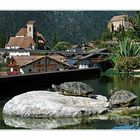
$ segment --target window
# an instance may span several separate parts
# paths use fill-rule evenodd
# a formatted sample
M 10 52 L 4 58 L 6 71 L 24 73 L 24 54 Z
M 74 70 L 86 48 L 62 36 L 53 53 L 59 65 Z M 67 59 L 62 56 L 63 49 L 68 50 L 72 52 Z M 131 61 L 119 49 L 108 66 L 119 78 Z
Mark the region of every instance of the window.
M 29 31 L 31 31 L 31 27 L 29 27 Z
M 33 72 L 32 71 L 32 69 L 29 69 L 29 73 Z

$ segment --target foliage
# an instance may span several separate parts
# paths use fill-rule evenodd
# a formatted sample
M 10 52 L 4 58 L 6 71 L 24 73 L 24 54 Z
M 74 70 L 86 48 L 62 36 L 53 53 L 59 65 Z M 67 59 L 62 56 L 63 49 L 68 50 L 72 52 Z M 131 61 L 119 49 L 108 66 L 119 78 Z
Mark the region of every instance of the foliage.
M 3 34 L 0 32 L 0 48 L 4 48 L 6 40 Z
M 119 29 L 116 31 L 113 30 L 113 28 L 111 32 L 108 28 L 102 33 L 101 38 L 102 41 L 113 40 L 113 38 L 116 38 L 118 40 L 122 40 L 126 37 L 132 38 L 136 38 L 135 37 L 133 33 L 133 30 L 131 29 L 129 29 L 125 31 L 124 27 L 120 25 Z
M 117 61 L 117 62 L 115 66 L 115 70 L 116 69 L 120 72 L 129 72 L 134 70 L 135 69 L 139 69 L 140 67 L 140 57 L 123 57 L 121 58 Z
M 101 44 L 100 40 L 97 39 L 93 41 L 93 43 L 96 47 L 97 46 Z
M 138 45 L 130 39 L 128 38 L 124 38 L 124 40 L 119 42 L 117 46 L 115 47 L 116 49 L 116 54 L 119 58 L 126 57 L 140 56 L 140 46 Z
M 58 42 L 57 34 L 55 32 L 54 34 L 52 42 L 53 40 L 52 44 L 53 48 Z
M 131 23 L 134 29 L 129 29 L 125 30 L 124 27 L 125 26 L 120 25 L 119 29 L 116 31 L 114 31 L 114 28 L 112 23 L 111 25 L 112 30 L 110 33 L 109 29 L 106 29 L 106 31 L 102 33 L 101 38 L 101 40 L 105 41 L 110 40 L 114 39 L 112 38 L 117 38 L 117 40 L 122 40 L 127 37 L 135 40 L 139 40 L 140 36 L 140 12 L 136 12 L 132 14 L 130 14 L 132 15 L 128 17 L 127 20 L 129 20 Z
M 5 63 L 0 63 L 0 72 L 3 72 L 8 71 L 8 66 L 7 68 Z
M 4 33 L 5 38 L 6 37 L 15 35 L 21 27 L 25 26 L 27 21 L 30 20 L 35 20 L 37 25 L 37 31 L 39 31 L 48 41 L 47 45 L 49 46 L 53 46 L 53 37 L 55 32 L 57 33 L 57 37 L 59 37 L 59 40 L 65 40 L 72 43 L 73 44 L 82 44 L 86 42 L 91 41 L 92 39 L 100 36 L 102 31 L 106 28 L 108 20 L 110 20 L 111 17 L 115 15 L 119 15 L 121 11 L 0 11 L 0 18 L 1 16 L 0 25 L 0 32 Z M 122 15 L 125 12 L 121 12 Z
M 113 69 L 114 68 L 112 68 L 108 69 L 106 72 L 105 70 L 105 75 L 110 76 L 118 75 L 120 73 L 118 71 Z
M 124 27 L 123 26 L 119 26 L 121 27 L 117 30 L 119 31 L 115 31 L 111 33 L 112 35 L 112 39 L 115 38 L 120 41 L 123 41 L 125 39 L 123 38 L 128 38 L 136 40 L 138 39 L 138 35 L 137 37 L 136 34 L 135 34 L 133 29 L 130 29 L 124 30 Z
M 134 15 L 131 17 L 129 17 L 129 21 L 132 23 L 134 30 L 133 34 L 138 38 L 140 38 L 140 11 L 136 11 Z
M 58 51 L 63 51 L 67 50 L 67 49 L 72 47 L 72 44 L 71 43 L 62 41 L 63 42 L 59 42 L 54 46 L 53 50 Z
M 123 26 L 119 26 L 121 27 L 117 30 L 119 31 L 114 31 L 112 34 L 112 36 L 118 39 L 119 40 L 123 40 L 126 35 L 125 33 L 127 32 L 125 31 Z
M 108 59 L 111 63 L 112 61 L 112 66 L 115 66 L 116 62 L 117 62 L 118 58 L 115 54 L 112 54 L 108 56 Z
M 101 43 L 96 47 L 99 48 L 108 48 L 109 46 L 107 44 Z
M 139 69 L 140 67 L 140 46 L 135 43 L 135 42 L 128 38 L 124 38 L 124 40 L 123 41 L 119 41 L 118 43 L 119 44 L 115 46 L 115 53 L 111 54 L 108 59 L 112 60 L 112 61 L 114 64 L 114 68 L 119 71 L 122 72 L 129 72 L 133 70 L 134 69 Z
M 125 37 L 126 37 L 130 38 L 134 40 L 138 40 L 139 37 L 136 35 L 135 30 L 131 29 L 128 29 L 125 33 Z
M 107 29 L 101 34 L 101 38 L 99 38 L 103 41 L 112 40 L 113 35 L 112 32 L 109 31 L 109 29 Z

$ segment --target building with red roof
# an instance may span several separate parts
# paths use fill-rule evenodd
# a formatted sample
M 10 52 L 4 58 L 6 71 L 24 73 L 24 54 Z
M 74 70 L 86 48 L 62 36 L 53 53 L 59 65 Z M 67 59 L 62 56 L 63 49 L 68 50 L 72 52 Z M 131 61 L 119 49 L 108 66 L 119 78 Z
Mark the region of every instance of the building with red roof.
M 30 50 L 38 49 L 42 50 L 47 45 L 46 40 L 41 33 L 40 33 L 36 30 L 36 26 L 35 21 L 31 20 L 27 22 L 26 27 L 24 27 L 20 28 L 20 29 L 16 34 L 14 37 L 10 37 L 9 41 L 8 42 L 5 46 L 6 49 L 26 49 L 24 50 L 32 49 Z

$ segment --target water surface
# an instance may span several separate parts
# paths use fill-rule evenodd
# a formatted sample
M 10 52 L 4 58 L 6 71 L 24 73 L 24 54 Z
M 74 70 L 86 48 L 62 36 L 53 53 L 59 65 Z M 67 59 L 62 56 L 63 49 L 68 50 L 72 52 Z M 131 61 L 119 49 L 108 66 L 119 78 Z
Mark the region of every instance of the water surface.
M 0 102 L 0 129 L 13 129 L 17 128 L 36 129 L 47 129 L 48 123 L 52 123 L 57 122 L 57 127 L 53 129 L 140 129 L 140 121 L 139 117 L 123 116 L 121 117 L 109 118 L 105 116 L 93 118 L 84 118 L 74 119 L 64 118 L 56 120 L 46 119 L 41 119 L 13 118 L 11 123 L 15 123 L 15 127 L 12 126 L 10 121 L 8 117 L 7 119 L 7 123 L 5 125 L 2 114 L 2 109 L 4 105 L 10 98 L 6 98 L 8 99 L 1 99 Z M 140 78 L 123 76 L 115 76 L 111 77 L 107 76 L 101 76 L 101 77 L 94 79 L 85 80 L 81 81 L 84 82 L 88 84 L 95 90 L 96 94 L 100 94 L 106 96 L 108 99 L 110 96 L 108 92 L 111 89 L 117 89 L 115 90 L 124 89 L 129 90 L 136 94 L 138 97 L 135 103 L 136 105 L 140 105 Z M 23 125 L 16 126 L 18 124 L 25 124 Z M 64 124 L 65 121 L 65 126 Z

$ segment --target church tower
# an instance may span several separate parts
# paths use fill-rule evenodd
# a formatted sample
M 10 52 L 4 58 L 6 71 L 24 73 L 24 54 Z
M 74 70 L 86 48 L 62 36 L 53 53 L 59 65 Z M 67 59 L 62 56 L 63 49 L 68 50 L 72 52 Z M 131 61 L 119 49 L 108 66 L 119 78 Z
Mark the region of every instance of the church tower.
M 34 40 L 35 27 L 34 28 L 35 21 L 31 20 L 32 21 L 28 21 L 26 25 L 27 25 L 27 35 L 28 37 L 32 37 Z

